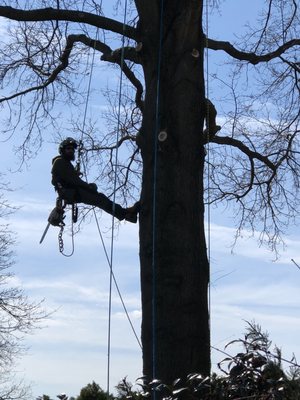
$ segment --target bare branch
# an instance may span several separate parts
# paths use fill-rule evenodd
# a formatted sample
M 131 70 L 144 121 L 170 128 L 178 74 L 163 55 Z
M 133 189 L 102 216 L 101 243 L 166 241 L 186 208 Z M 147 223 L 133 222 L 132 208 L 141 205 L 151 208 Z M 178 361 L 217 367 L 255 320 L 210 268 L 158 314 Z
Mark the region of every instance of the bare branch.
M 110 53 L 106 53 L 102 56 L 101 60 L 117 63 L 121 60 L 123 54 L 124 59 L 125 59 L 132 62 L 136 64 L 141 64 L 141 59 L 137 50 L 133 47 L 125 46 L 127 47 L 117 49 L 113 51 Z
M 123 34 L 130 39 L 137 40 L 138 38 L 137 30 L 130 26 L 109 18 L 86 12 L 73 10 L 67 10 L 48 8 L 29 10 L 18 9 L 6 6 L 0 6 L 0 16 L 19 21 L 43 21 L 56 20 L 83 23 L 102 29 L 108 30 L 123 35 Z
M 114 51 L 107 45 L 98 40 L 91 39 L 85 35 L 70 35 L 68 38 L 69 46 L 73 46 L 74 42 L 80 42 L 97 50 L 103 53 L 101 60 L 106 61 L 117 64 L 121 67 L 124 73 L 127 78 L 133 85 L 136 89 L 136 95 L 135 100 L 137 105 L 142 112 L 143 108 L 143 104 L 142 95 L 144 90 L 142 84 L 136 77 L 132 70 L 128 66 L 125 62 L 122 62 L 122 49 L 118 49 Z M 127 47 L 125 49 L 124 58 L 133 61 L 134 55 L 136 52 L 133 48 Z M 138 56 L 135 55 L 135 59 L 138 60 Z
M 250 149 L 245 144 L 238 140 L 230 137 L 220 136 L 213 136 L 215 137 L 211 138 L 211 142 L 224 145 L 229 145 L 237 148 L 247 155 L 249 158 L 253 159 L 257 159 L 262 162 L 269 167 L 272 171 L 276 171 L 276 165 L 267 158 L 269 157 L 264 156 L 261 154 L 257 152 Z
M 118 141 L 119 142 L 112 144 L 114 145 L 106 146 L 94 146 L 93 148 L 89 149 L 85 149 L 87 152 L 92 151 L 97 151 L 97 152 L 105 150 L 113 150 L 120 147 L 125 141 L 136 141 L 136 137 L 128 135 L 124 136 Z
M 280 46 L 274 51 L 262 55 L 258 55 L 252 52 L 247 52 L 241 51 L 234 47 L 230 42 L 213 40 L 208 38 L 206 42 L 207 47 L 212 50 L 222 50 L 234 58 L 243 61 L 247 61 L 252 64 L 255 65 L 263 62 L 267 62 L 273 59 L 281 56 L 288 50 L 292 48 L 300 45 L 300 39 L 294 39 L 287 42 Z
M 125 62 L 123 64 L 120 58 L 120 53 L 118 50 L 115 55 L 116 56 L 112 56 L 114 53 L 110 47 L 98 40 L 94 40 L 89 38 L 85 35 L 81 34 L 82 35 L 69 35 L 67 39 L 66 45 L 63 53 L 60 59 L 61 63 L 55 68 L 48 78 L 43 84 L 31 87 L 22 91 L 15 93 L 12 95 L 4 97 L 0 99 L 0 103 L 6 101 L 10 100 L 16 97 L 22 96 L 31 92 L 41 90 L 45 88 L 52 83 L 53 83 L 59 74 L 61 72 L 67 68 L 69 64 L 69 57 L 71 53 L 73 47 L 76 42 L 80 42 L 97 50 L 103 53 L 102 59 L 118 64 L 121 67 L 123 67 L 123 71 L 126 76 L 129 80 L 136 88 L 136 104 L 142 111 L 143 107 L 142 95 L 143 93 L 143 87 L 141 83 L 130 69 Z M 30 62 L 30 59 L 27 61 Z
M 118 51 L 117 53 L 113 52 L 107 57 L 105 53 L 100 59 L 105 60 L 113 62 L 118 64 L 122 69 L 125 75 L 129 81 L 133 84 L 136 89 L 135 103 L 140 110 L 143 111 L 144 107 L 144 103 L 142 99 L 142 97 L 144 90 L 142 83 L 138 80 L 133 72 L 124 61 L 123 63 L 122 60 L 121 52 Z
M 55 80 L 61 71 L 65 70 L 68 66 L 69 62 L 69 57 L 76 38 L 73 37 L 77 35 L 70 35 L 67 39 L 67 41 L 64 52 L 60 58 L 61 64 L 56 67 L 48 78 L 43 84 L 35 86 L 33 86 L 20 92 L 17 92 L 12 95 L 4 97 L 0 99 L 0 103 L 6 101 L 10 100 L 14 98 L 22 96 L 31 92 L 41 90 L 45 88 L 55 81 Z

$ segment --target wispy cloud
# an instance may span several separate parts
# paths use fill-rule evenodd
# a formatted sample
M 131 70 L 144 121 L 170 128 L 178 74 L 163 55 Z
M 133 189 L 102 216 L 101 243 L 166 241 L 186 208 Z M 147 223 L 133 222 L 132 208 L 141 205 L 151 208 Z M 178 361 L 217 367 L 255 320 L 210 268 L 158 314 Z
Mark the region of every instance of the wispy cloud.
M 54 207 L 55 195 L 50 187 L 37 199 L 34 193 L 23 195 L 15 193 L 14 198 L 22 208 L 11 218 L 12 228 L 18 233 L 17 262 L 14 268 L 17 274 L 14 283 L 23 286 L 30 298 L 38 299 L 45 298 L 45 308 L 55 311 L 45 323 L 45 327 L 25 341 L 31 347 L 29 355 L 21 361 L 27 380 L 36 381 L 35 394 L 39 395 L 46 391 L 53 397 L 61 390 L 77 396 L 80 388 L 93 379 L 105 387 L 106 377 L 109 280 L 109 266 L 105 256 L 95 221 L 84 225 L 81 231 L 75 235 L 75 254 L 68 259 L 59 255 L 57 237 L 59 229 L 51 227 L 42 245 L 38 244 L 50 211 Z M 235 232 L 234 228 L 213 222 L 211 226 L 211 293 L 212 343 L 221 348 L 230 340 L 239 338 L 245 330 L 245 320 L 254 320 L 269 332 L 273 342 L 283 347 L 284 352 L 288 357 L 293 352 L 300 354 L 298 342 L 300 300 L 298 291 L 300 272 L 290 259 L 300 260 L 300 239 L 297 235 L 286 238 L 287 247 L 277 263 L 272 262 L 273 255 L 263 247 L 258 248 L 256 240 L 260 233 L 255 233 L 254 237 L 240 239 L 232 251 L 231 247 Z M 113 265 L 116 278 L 136 331 L 140 332 L 141 314 L 139 284 L 138 225 L 123 223 L 115 232 Z M 113 286 L 112 299 L 112 370 L 111 381 L 115 384 L 126 375 L 133 381 L 141 374 L 141 352 L 130 327 L 116 291 Z M 111 242 L 111 218 L 103 212 L 98 219 L 109 254 Z M 65 248 L 70 251 L 71 239 L 67 228 L 64 236 Z M 222 358 L 219 354 L 214 356 L 214 364 Z M 48 376 L 54 377 L 50 385 Z

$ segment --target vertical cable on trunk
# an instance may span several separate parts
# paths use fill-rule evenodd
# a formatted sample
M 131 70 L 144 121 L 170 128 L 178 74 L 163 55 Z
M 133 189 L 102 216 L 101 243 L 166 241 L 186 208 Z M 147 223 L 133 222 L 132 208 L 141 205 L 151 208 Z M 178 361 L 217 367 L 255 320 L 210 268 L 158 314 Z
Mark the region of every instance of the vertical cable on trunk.
M 153 143 L 153 202 L 152 207 L 153 211 L 152 220 L 152 379 L 156 379 L 156 353 L 157 349 L 156 336 L 156 233 L 157 211 L 157 191 L 158 155 L 158 136 L 160 128 L 160 100 L 161 78 L 162 49 L 163 41 L 163 22 L 164 0 L 160 0 L 160 5 L 159 40 L 158 47 L 157 70 L 156 102 L 155 115 L 155 127 Z M 154 400 L 156 397 L 156 393 L 154 389 Z
M 206 25 L 205 29 L 206 41 L 206 78 L 205 92 L 206 100 L 206 116 L 205 116 L 207 135 L 207 197 L 207 241 L 208 269 L 209 267 L 208 276 L 208 302 L 209 332 L 209 336 L 211 333 L 211 291 L 210 278 L 211 270 L 210 272 L 211 249 L 211 227 L 210 192 L 210 132 L 209 115 L 210 111 L 209 107 L 209 103 L 207 100 L 209 100 L 209 68 L 208 45 L 209 23 L 209 0 L 206 0 L 205 5 L 205 17 Z M 210 348 L 210 342 L 209 345 Z

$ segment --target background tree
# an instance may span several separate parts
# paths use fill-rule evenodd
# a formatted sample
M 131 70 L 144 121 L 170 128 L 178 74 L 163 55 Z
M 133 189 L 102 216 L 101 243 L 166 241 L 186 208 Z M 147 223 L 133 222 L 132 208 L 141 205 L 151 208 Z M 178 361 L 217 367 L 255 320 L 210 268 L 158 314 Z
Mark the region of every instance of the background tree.
M 78 400 L 101 400 L 112 399 L 113 397 L 109 395 L 104 391 L 102 389 L 98 384 L 93 381 L 93 382 L 88 384 L 84 387 L 81 390 L 79 396 L 75 399 Z
M 95 129 L 92 122 L 84 133 L 90 159 L 100 167 L 98 177 L 103 181 L 108 176 L 107 187 L 113 190 L 112 151 L 117 147 L 127 147 L 118 163 L 117 178 L 117 195 L 125 198 L 141 192 L 140 235 L 143 365 L 145 376 L 162 378 L 167 383 L 192 371 L 210 374 L 210 349 L 207 292 L 209 269 L 204 228 L 204 205 L 225 201 L 239 208 L 236 212 L 238 232 L 247 227 L 262 231 L 260 239 L 274 249 L 280 243 L 283 228 L 298 216 L 299 162 L 298 158 L 299 108 L 299 63 L 297 57 L 300 42 L 298 5 L 296 1 L 276 0 L 264 1 L 257 26 L 249 27 L 247 35 L 232 42 L 215 40 L 207 36 L 203 21 L 203 1 L 156 0 L 151 2 L 144 0 L 131 1 L 126 24 L 105 17 L 102 2 L 90 1 L 78 2 L 42 0 L 29 2 L 5 1 L 0 8 L 0 15 L 12 20 L 5 23 L 8 29 L 1 46 L 1 75 L 3 91 L 1 102 L 8 116 L 5 125 L 7 132 L 23 129 L 22 155 L 29 156 L 33 145 L 39 146 L 43 138 L 43 129 L 52 123 L 53 129 L 58 127 L 58 112 L 54 105 L 67 99 L 74 108 L 81 101 L 81 78 L 86 71 L 86 53 L 89 48 L 101 53 L 102 61 L 121 66 L 129 87 L 122 96 L 123 108 L 118 144 L 112 137 L 112 130 L 106 135 Z M 210 81 L 218 84 L 218 92 L 208 94 L 212 101 L 222 98 L 219 115 L 226 118 L 221 131 L 216 134 L 211 108 L 207 107 L 205 77 L 211 72 Z M 222 54 L 225 74 L 217 75 L 211 71 L 204 71 L 204 49 Z M 116 37 L 106 36 L 107 31 L 115 33 Z M 120 49 L 124 33 L 126 45 Z M 137 180 L 141 172 L 141 187 Z M 110 124 L 115 115 L 110 113 Z M 206 117 L 206 130 L 202 126 Z
M 31 332 L 37 327 L 37 323 L 46 315 L 41 310 L 40 303 L 30 302 L 21 288 L 16 285 L 11 269 L 14 262 L 14 255 L 12 249 L 14 242 L 14 236 L 5 220 L 13 210 L 13 207 L 8 204 L 3 195 L 3 190 L 7 189 L 7 185 L 1 173 L 0 196 L 0 399 L 7 400 L 22 399 L 27 398 L 30 389 L 24 383 L 17 380 L 14 375 L 14 368 L 16 360 L 23 353 L 24 349 L 22 343 L 23 335 Z

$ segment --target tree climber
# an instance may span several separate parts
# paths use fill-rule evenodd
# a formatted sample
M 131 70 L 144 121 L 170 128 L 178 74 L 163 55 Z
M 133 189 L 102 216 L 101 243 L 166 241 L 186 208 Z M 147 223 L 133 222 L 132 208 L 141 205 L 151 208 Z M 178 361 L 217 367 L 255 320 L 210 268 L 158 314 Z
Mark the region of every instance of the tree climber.
M 97 191 L 97 185 L 94 183 L 88 183 L 82 180 L 72 163 L 75 159 L 75 150 L 78 146 L 78 143 L 72 138 L 68 137 L 59 144 L 59 155 L 52 159 L 52 183 L 59 195 L 67 204 L 78 203 L 83 203 L 89 205 L 96 206 L 120 220 L 125 220 L 133 223 L 137 223 L 137 215 L 139 211 L 139 202 L 135 203 L 131 208 L 124 208 L 118 204 L 114 203 L 107 197 L 103 194 Z

